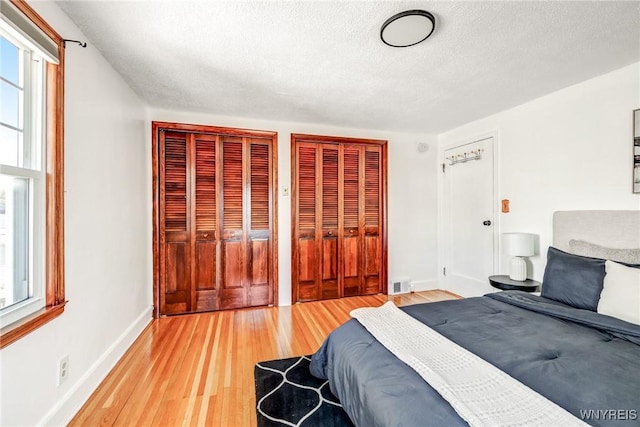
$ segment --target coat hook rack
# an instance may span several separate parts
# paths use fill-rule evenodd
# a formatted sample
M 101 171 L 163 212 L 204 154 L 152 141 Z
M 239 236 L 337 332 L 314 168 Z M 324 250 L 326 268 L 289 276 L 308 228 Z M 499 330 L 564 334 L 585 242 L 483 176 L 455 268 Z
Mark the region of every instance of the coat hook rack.
M 483 149 L 474 150 L 459 154 L 444 158 L 448 161 L 450 166 L 459 163 L 465 163 L 468 161 L 477 160 L 481 160 L 482 158 Z
M 80 46 L 80 47 L 85 48 L 87 47 L 87 43 L 85 41 L 84 43 L 80 41 L 76 40 L 67 39 L 63 39 L 63 45 L 66 49 L 66 46 L 67 42 L 76 43 Z

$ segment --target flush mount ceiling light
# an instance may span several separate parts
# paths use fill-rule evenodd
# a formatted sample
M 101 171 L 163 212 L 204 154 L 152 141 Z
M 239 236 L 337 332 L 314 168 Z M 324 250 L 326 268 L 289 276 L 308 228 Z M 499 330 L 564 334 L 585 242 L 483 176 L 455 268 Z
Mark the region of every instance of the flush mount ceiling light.
M 381 40 L 386 44 L 393 47 L 406 47 L 415 45 L 427 39 L 433 32 L 435 28 L 435 18 L 431 13 L 423 10 L 408 10 L 394 15 L 385 21 L 381 28 L 380 35 Z

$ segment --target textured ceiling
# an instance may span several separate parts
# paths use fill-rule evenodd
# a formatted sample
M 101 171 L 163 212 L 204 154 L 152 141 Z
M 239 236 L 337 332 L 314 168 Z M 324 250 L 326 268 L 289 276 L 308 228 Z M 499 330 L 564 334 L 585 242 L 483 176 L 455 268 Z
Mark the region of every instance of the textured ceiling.
M 438 133 L 640 60 L 640 2 L 573 2 L 555 1 L 523 2 L 289 1 L 172 1 L 61 1 L 57 2 L 141 97 L 152 107 L 209 112 L 213 114 L 412 132 Z M 418 8 L 429 10 L 437 19 L 436 32 L 425 42 L 409 48 L 391 48 L 379 40 L 380 25 L 395 12 Z

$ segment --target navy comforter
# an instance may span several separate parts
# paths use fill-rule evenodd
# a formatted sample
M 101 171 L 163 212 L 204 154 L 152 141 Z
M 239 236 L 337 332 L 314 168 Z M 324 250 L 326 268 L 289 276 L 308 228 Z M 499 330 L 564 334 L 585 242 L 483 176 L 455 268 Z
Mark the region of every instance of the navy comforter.
M 506 291 L 482 297 L 415 305 L 401 308 L 407 313 L 463 347 L 471 351 L 586 422 L 595 426 L 615 426 L 640 425 L 640 326 L 589 311 L 576 309 L 554 301 L 517 291 Z M 387 350 L 353 318 L 334 331 L 312 358 L 311 371 L 315 376 L 328 379 L 332 390 L 357 426 L 452 426 L 467 425 L 447 402 L 416 373 Z

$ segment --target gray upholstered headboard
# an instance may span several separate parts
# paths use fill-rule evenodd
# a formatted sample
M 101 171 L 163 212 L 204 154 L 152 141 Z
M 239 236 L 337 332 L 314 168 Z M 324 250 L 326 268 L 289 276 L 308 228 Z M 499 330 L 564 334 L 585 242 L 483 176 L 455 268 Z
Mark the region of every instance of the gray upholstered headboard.
M 570 252 L 569 240 L 573 239 L 582 240 L 595 244 L 611 248 L 640 248 L 640 211 L 628 211 L 596 210 L 590 211 L 559 211 L 554 213 L 553 220 L 553 246 L 564 251 Z

